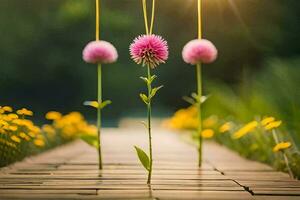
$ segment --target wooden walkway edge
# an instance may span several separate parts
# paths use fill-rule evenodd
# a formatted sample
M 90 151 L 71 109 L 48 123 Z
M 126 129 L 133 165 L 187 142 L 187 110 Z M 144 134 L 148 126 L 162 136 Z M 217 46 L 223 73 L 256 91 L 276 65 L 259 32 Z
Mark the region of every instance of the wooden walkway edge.
M 204 148 L 204 163 L 201 169 L 197 169 L 197 152 L 193 147 L 181 141 L 177 135 L 164 130 L 155 130 L 153 137 L 154 145 L 154 167 L 153 180 L 151 188 L 146 184 L 146 173 L 138 161 L 133 146 L 138 145 L 147 151 L 147 135 L 143 129 L 105 129 L 102 139 L 103 143 L 103 150 L 104 168 L 101 172 L 97 170 L 97 151 L 80 140 L 62 146 L 36 156 L 28 158 L 23 161 L 7 167 L 0 170 L 0 200 L 13 199 L 90 199 L 160 199 L 176 199 L 233 200 L 255 199 L 260 200 L 300 200 L 300 181 L 290 179 L 287 174 L 275 171 L 269 166 L 242 158 L 233 152 L 213 142 L 206 142 Z

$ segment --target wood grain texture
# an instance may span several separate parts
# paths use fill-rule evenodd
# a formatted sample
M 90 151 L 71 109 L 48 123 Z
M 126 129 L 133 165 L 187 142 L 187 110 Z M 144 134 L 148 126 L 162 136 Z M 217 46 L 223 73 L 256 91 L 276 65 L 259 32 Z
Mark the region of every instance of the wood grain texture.
M 246 160 L 235 153 L 213 142 L 204 142 L 204 163 L 200 170 L 197 166 L 197 152 L 195 148 L 183 142 L 176 134 L 163 130 L 154 130 L 153 139 L 154 159 L 153 180 L 150 188 L 146 183 L 146 173 L 138 161 L 133 146 L 137 145 L 147 150 L 147 135 L 143 129 L 103 129 L 103 149 L 104 169 L 100 171 L 97 168 L 97 154 L 95 149 L 78 140 L 33 157 L 28 158 L 19 163 L 0 169 L 0 200 L 11 199 L 89 199 L 137 199 L 141 200 L 158 199 L 181 199 L 236 200 L 253 199 L 264 200 L 289 199 L 293 200 L 300 199 L 300 181 L 290 179 L 287 174 L 275 171 L 268 166 L 257 162 Z

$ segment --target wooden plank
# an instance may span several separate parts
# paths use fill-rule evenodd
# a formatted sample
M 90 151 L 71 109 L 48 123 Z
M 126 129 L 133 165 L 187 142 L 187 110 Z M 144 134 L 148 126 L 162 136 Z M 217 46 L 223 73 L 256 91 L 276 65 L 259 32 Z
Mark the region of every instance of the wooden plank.
M 266 165 L 244 159 L 229 150 L 214 143 L 209 142 L 205 143 L 204 152 L 204 163 L 200 170 L 197 166 L 197 154 L 196 149 L 180 141 L 175 135 L 159 131 L 153 135 L 154 161 L 154 168 L 151 189 L 146 183 L 147 174 L 140 164 L 132 147 L 135 144 L 147 149 L 147 134 L 141 134 L 141 130 L 136 130 L 104 129 L 103 140 L 103 149 L 104 169 L 99 172 L 97 164 L 97 153 L 95 149 L 80 141 L 73 142 L 5 168 L 0 170 L 0 199 L 102 199 L 138 199 L 142 200 L 157 199 L 192 199 L 234 200 L 245 199 L 258 199 L 281 196 L 283 200 L 293 197 L 300 197 L 300 182 L 289 178 L 287 174 L 275 171 Z M 255 193 L 254 197 L 248 190 Z

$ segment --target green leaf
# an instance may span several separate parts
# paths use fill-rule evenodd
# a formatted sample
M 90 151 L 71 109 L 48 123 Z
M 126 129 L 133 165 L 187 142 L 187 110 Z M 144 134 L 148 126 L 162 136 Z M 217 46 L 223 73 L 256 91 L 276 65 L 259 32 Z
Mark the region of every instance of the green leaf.
M 202 103 L 203 103 L 211 96 L 209 95 L 207 96 L 203 96 L 200 98 L 201 102 Z
M 164 86 L 158 86 L 160 87 L 156 87 L 151 90 L 150 98 L 151 96 L 151 98 L 155 96 L 158 90 L 159 90 Z
M 147 171 L 149 171 L 150 165 L 150 160 L 148 156 L 143 150 L 136 146 L 133 147 L 135 148 L 139 159 L 141 163 Z
M 102 109 L 108 105 L 109 105 L 113 102 L 110 100 L 107 100 L 103 101 L 100 105 L 100 109 Z
M 197 101 L 195 102 L 199 102 L 199 97 L 197 93 L 193 93 L 192 92 L 191 97 Z
M 197 104 L 199 101 L 199 97 L 196 93 L 192 93 L 191 95 L 193 99 L 194 98 Z M 200 101 L 202 103 L 203 103 L 210 97 L 208 96 L 201 96 Z
M 194 101 L 196 100 L 188 96 L 184 96 L 182 97 L 184 101 L 188 102 L 189 104 L 193 105 L 197 102 Z
M 146 77 L 140 77 L 140 79 L 142 79 L 147 85 L 149 81 L 148 80 Z
M 141 125 L 142 123 L 144 125 L 147 130 L 148 128 L 148 126 L 146 122 L 145 121 L 141 121 Z
M 145 104 L 149 104 L 149 100 L 147 96 L 145 94 L 141 93 L 140 96 L 142 100 Z
M 157 77 L 156 75 L 152 75 L 150 78 L 150 81 L 148 82 L 152 83 Z
M 80 135 L 80 138 L 88 144 L 96 148 L 98 148 L 98 137 L 95 135 L 89 135 L 83 134 L 85 135 Z

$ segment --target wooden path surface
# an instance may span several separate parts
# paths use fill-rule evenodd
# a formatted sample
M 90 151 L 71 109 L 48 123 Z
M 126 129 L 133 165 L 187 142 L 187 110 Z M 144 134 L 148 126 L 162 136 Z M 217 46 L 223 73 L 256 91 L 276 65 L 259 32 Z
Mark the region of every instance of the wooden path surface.
M 104 170 L 98 172 L 97 167 L 97 151 L 79 140 L 34 157 L 0 170 L 0 200 L 11 199 L 101 199 L 155 199 L 159 200 L 168 199 L 190 199 L 217 200 L 221 199 L 232 200 L 262 199 L 271 200 L 288 200 L 300 199 L 300 181 L 290 179 L 287 174 L 274 171 L 268 166 L 241 158 L 236 154 L 214 143 L 206 142 L 204 149 L 204 163 L 201 169 L 197 169 L 197 154 L 193 147 L 181 141 L 176 134 L 170 133 L 164 130 L 157 130 L 153 136 L 154 144 L 154 169 L 153 180 L 151 189 L 146 184 L 146 173 L 137 160 L 134 150 L 133 145 L 137 145 L 147 149 L 147 136 L 144 130 L 130 129 L 104 129 L 103 140 Z

